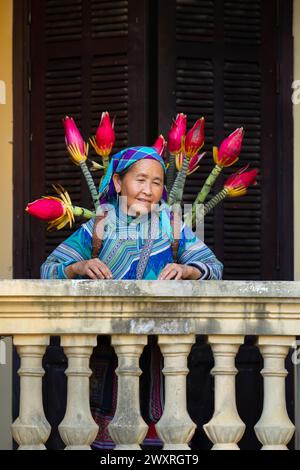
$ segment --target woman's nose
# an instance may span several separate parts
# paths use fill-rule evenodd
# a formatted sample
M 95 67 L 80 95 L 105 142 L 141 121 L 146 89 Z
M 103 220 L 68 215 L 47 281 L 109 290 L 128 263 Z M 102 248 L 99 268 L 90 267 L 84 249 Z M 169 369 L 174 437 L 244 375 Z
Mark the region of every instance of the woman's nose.
M 152 193 L 152 187 L 150 183 L 145 183 L 144 187 L 143 188 L 143 192 L 148 195 L 151 195 Z

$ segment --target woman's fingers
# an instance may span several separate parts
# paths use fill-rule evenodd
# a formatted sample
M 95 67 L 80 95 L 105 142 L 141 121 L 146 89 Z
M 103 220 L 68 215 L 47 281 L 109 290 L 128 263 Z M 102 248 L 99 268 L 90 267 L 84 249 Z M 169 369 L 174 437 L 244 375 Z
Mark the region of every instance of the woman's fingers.
M 102 262 L 98 259 L 92 259 L 94 260 L 89 260 L 86 265 L 86 275 L 92 279 L 112 279 L 113 277 L 111 272 L 107 266 Z
M 160 274 L 158 278 L 159 280 L 163 280 L 167 279 L 168 274 L 169 274 L 171 269 L 171 265 L 169 263 L 168 265 L 164 267 L 164 268 Z
M 103 274 L 105 278 L 110 279 L 114 278 L 113 277 L 111 271 L 107 266 L 107 265 L 98 259 L 94 260 L 97 262 L 97 266 Z
M 102 264 L 103 266 L 101 268 L 102 272 L 103 272 L 107 279 L 112 279 L 113 277 L 111 272 L 109 268 L 103 263 Z
M 183 272 L 182 267 L 176 264 L 169 264 L 163 269 L 158 278 L 159 280 L 182 279 Z
M 96 275 L 98 279 L 104 279 L 105 277 L 105 276 L 101 270 L 98 266 L 94 266 L 91 268 Z
M 164 280 L 165 278 L 166 272 L 164 268 L 163 272 L 162 270 L 159 276 L 158 275 L 158 280 Z
M 97 277 L 95 273 L 89 268 L 86 269 L 86 274 L 89 278 L 93 279 L 97 279 Z
M 164 280 L 172 280 L 174 277 L 175 276 L 171 274 L 173 273 L 169 273 L 169 274 L 165 276 Z
M 177 273 L 177 270 L 175 273 L 175 268 L 171 265 L 167 265 L 161 273 L 159 277 L 160 280 L 169 280 L 175 277 Z

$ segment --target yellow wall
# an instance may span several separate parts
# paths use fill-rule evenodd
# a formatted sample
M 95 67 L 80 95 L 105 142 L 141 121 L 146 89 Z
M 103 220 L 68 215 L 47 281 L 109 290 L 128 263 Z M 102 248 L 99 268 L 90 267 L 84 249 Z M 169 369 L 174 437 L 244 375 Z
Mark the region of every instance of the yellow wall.
M 0 209 L 1 218 L 0 253 L 0 278 L 12 278 L 12 0 L 0 0 L 0 81 L 4 82 L 6 87 L 6 104 L 0 104 L 0 147 L 1 169 L 1 186 Z
M 12 22 L 12 8 L 13 0 L 0 0 L 0 142 L 1 176 L 0 208 L 1 220 L 0 243 L 0 279 L 12 277 L 12 191 L 13 187 L 12 174 L 12 66 L 12 47 L 13 43 Z M 10 425 L 12 420 L 11 411 L 12 383 L 11 344 L 11 339 L 5 338 L 7 364 L 0 367 L 0 450 L 11 448 L 11 444 Z M 3 100 L 3 83 L 4 81 L 6 91 L 5 104 L 2 104 Z
M 294 271 L 295 275 L 295 280 L 300 280 L 300 185 L 299 181 L 300 177 L 300 131 L 299 133 L 300 125 L 300 103 L 298 104 L 294 104 L 294 243 L 295 255 L 294 257 L 295 267 Z M 294 80 L 300 80 L 300 0 L 294 0 L 294 46 L 295 50 L 294 59 Z

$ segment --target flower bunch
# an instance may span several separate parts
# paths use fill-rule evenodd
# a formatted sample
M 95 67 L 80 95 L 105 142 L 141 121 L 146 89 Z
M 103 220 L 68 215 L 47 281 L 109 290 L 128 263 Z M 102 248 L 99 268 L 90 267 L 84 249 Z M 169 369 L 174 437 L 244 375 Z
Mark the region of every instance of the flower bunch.
M 187 120 L 187 116 L 181 113 L 177 115 L 176 120 L 174 121 L 169 134 L 168 148 L 170 153 L 170 159 L 173 159 L 172 165 L 178 168 L 179 170 L 175 180 L 174 169 L 167 180 L 169 184 L 169 204 L 180 203 L 182 198 L 187 175 L 195 171 L 198 164 L 203 155 L 197 158 L 197 155 L 203 146 L 205 138 L 205 119 L 202 117 L 198 119 L 190 130 L 186 134 Z
M 92 166 L 89 170 L 86 163 L 88 157 L 89 145 L 83 138 L 73 118 L 67 115 L 63 121 L 66 146 L 72 162 L 80 167 L 88 185 L 94 205 L 95 211 L 90 211 L 81 207 L 73 206 L 69 194 L 59 185 L 53 186 L 59 197 L 47 196 L 27 204 L 26 211 L 31 215 L 48 222 L 48 229 L 62 228 L 69 223 L 70 228 L 74 221 L 75 216 L 82 216 L 87 219 L 97 216 L 101 216 L 101 207 L 99 203 L 99 195 L 90 171 L 102 170 L 106 173 L 109 163 L 109 158 L 115 143 L 115 122 L 106 111 L 101 114 L 101 119 L 95 134 L 89 140 L 97 155 L 101 157 L 101 163 L 92 161 Z M 207 152 L 200 152 L 204 145 L 205 139 L 205 117 L 200 117 L 187 132 L 187 116 L 183 113 L 179 113 L 173 121 L 168 134 L 167 142 L 163 135 L 159 135 L 153 146 L 159 155 L 163 158 L 167 168 L 167 187 L 169 195 L 168 202 L 171 205 L 181 204 L 187 176 L 188 177 L 197 171 Z M 204 203 L 214 184 L 223 169 L 229 167 L 238 161 L 244 136 L 244 128 L 240 127 L 222 141 L 219 148 L 213 146 L 213 155 L 214 167 L 195 199 L 191 212 L 185 215 L 185 222 L 193 228 L 198 205 Z M 205 205 L 204 211 L 205 215 L 226 197 L 238 197 L 245 194 L 250 185 L 256 184 L 257 170 L 248 171 L 248 165 L 232 175 L 225 181 L 223 189 Z
M 95 216 L 97 210 L 101 214 L 101 208 L 99 202 L 99 195 L 95 185 L 94 181 L 86 163 L 88 155 L 89 146 L 83 138 L 73 118 L 66 115 L 63 122 L 65 133 L 65 143 L 72 162 L 80 167 L 85 178 L 94 204 L 95 212 L 89 210 L 82 207 L 73 206 L 69 194 L 59 185 L 53 187 L 60 197 L 47 196 L 29 203 L 25 209 L 28 214 L 48 222 L 48 229 L 62 229 L 68 222 L 71 228 L 76 216 L 89 219 Z M 108 159 L 113 147 L 115 141 L 114 120 L 111 120 L 108 112 L 102 113 L 100 122 L 95 136 L 90 138 L 90 142 L 98 155 L 102 157 L 103 166 L 93 161 L 93 169 L 107 169 L 109 161 Z
M 205 141 L 205 121 L 204 117 L 199 118 L 194 124 L 191 129 L 187 132 L 187 116 L 180 112 L 173 121 L 168 136 L 168 144 L 161 134 L 154 145 L 159 154 L 163 154 L 168 169 L 167 176 L 167 187 L 169 195 L 168 202 L 170 205 L 177 204 L 181 204 L 183 195 L 186 178 L 197 171 L 206 152 L 200 153 Z M 244 127 L 238 128 L 222 141 L 220 147 L 213 147 L 213 160 L 215 165 L 198 194 L 193 204 L 192 211 L 185 215 L 185 221 L 189 226 L 194 226 L 196 217 L 197 207 L 205 202 L 216 180 L 224 168 L 234 165 L 238 160 L 241 152 L 244 135 Z M 225 184 L 223 190 L 208 203 L 205 207 L 205 213 L 207 213 L 226 197 L 237 197 L 246 194 L 248 187 L 252 184 L 256 184 L 257 170 L 247 171 L 243 168 L 232 176 Z M 165 154 L 166 147 L 170 156 L 167 158 Z M 242 182 L 240 186 L 238 182 Z

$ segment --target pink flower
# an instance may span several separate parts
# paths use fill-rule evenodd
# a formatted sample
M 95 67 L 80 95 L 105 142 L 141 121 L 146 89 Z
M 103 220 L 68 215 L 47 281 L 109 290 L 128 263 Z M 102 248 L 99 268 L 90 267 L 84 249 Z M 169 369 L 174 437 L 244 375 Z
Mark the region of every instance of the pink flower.
M 180 152 L 182 147 L 182 139 L 184 136 L 186 131 L 186 127 L 187 119 L 186 115 L 182 113 L 178 114 L 175 121 L 174 120 L 171 129 L 168 135 L 168 148 L 170 153 L 172 154 L 176 154 Z
M 63 121 L 64 126 L 65 130 L 65 136 L 66 144 L 67 146 L 72 145 L 77 146 L 82 154 L 86 153 L 85 152 L 85 144 L 83 139 L 73 119 L 67 116 L 66 117 Z
M 65 213 L 65 209 L 63 204 L 58 198 L 47 197 L 40 199 L 36 200 L 28 204 L 25 210 L 31 215 L 45 221 L 52 221 L 64 215 Z
M 247 188 L 251 185 L 257 185 L 256 179 L 258 172 L 257 168 L 247 172 L 246 173 L 246 169 L 250 166 L 248 165 L 229 177 L 224 184 L 224 188 L 228 190 L 228 195 L 231 197 L 237 197 L 246 194 Z
M 220 146 L 219 150 L 214 146 L 214 159 L 215 163 L 221 167 L 228 167 L 234 164 L 238 159 L 241 151 L 242 143 L 244 135 L 244 131 L 243 127 L 237 129 L 225 139 L 223 141 Z
M 73 119 L 67 116 L 63 121 L 64 126 L 65 130 L 65 137 L 66 145 L 70 154 L 71 158 L 74 163 L 78 165 L 83 162 L 87 159 L 86 155 L 88 151 L 88 148 L 85 143 Z
M 156 149 L 157 153 L 161 156 L 163 156 L 167 143 L 163 136 L 164 135 L 160 135 L 157 139 L 152 147 Z
M 202 118 L 198 119 L 192 128 L 187 134 L 185 138 L 185 154 L 189 159 L 196 155 L 200 150 L 204 144 L 205 135 L 204 132 L 205 124 L 205 120 L 203 116 Z
M 96 136 L 89 140 L 90 141 L 95 150 L 100 156 L 105 157 L 109 156 L 114 145 L 115 141 L 114 121 L 113 119 L 112 123 L 108 112 L 102 112 L 101 120 L 96 133 Z
M 47 196 L 28 204 L 25 210 L 31 215 L 48 222 L 48 230 L 56 228 L 58 230 L 62 228 L 69 223 L 71 228 L 74 221 L 74 215 L 72 202 L 68 193 L 64 189 L 61 185 L 52 186 L 60 197 Z
M 199 164 L 202 158 L 205 156 L 206 152 L 205 152 L 201 154 L 194 155 L 189 162 L 188 173 L 188 175 L 190 175 L 196 171 L 199 167 Z

